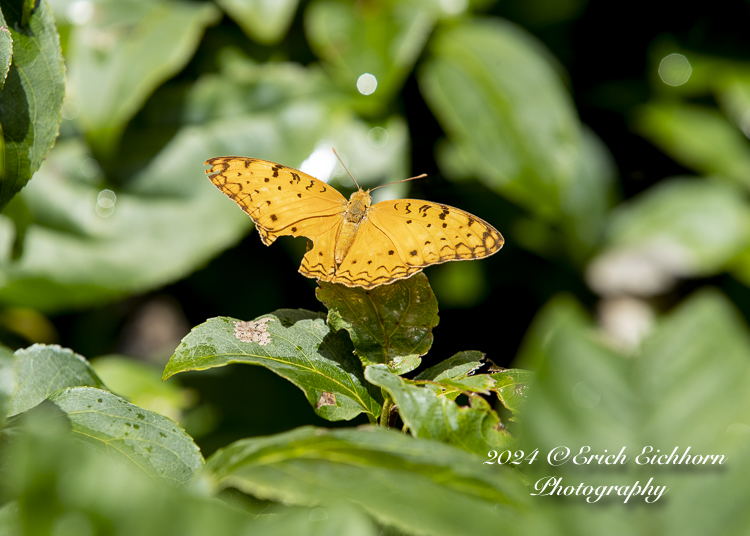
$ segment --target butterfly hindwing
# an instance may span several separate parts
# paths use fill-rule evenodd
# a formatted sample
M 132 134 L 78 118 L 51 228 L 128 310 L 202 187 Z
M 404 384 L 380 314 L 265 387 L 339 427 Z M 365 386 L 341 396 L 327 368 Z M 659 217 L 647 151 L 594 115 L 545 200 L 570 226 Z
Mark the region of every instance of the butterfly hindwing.
M 421 270 L 421 267 L 408 265 L 404 260 L 401 253 L 403 248 L 398 246 L 398 238 L 390 235 L 388 231 L 377 226 L 365 219 L 360 225 L 355 239 L 344 260 L 337 269 L 331 282 L 343 284 L 350 287 L 357 286 L 368 289 L 408 277 Z
M 343 218 L 329 218 L 328 224 L 328 228 L 325 232 L 318 234 L 312 242 L 300 265 L 299 272 L 307 277 L 325 281 L 331 281 L 334 279 L 336 270 L 334 251 L 336 240 L 340 233 L 343 223 Z
M 241 207 L 253 220 L 264 244 L 269 245 L 280 235 L 305 236 L 312 239 L 329 231 L 335 220 L 340 220 L 346 209 L 347 201 L 339 192 L 323 182 L 302 172 L 270 161 L 236 156 L 210 158 L 204 164 L 213 166 L 206 172 L 214 184 Z

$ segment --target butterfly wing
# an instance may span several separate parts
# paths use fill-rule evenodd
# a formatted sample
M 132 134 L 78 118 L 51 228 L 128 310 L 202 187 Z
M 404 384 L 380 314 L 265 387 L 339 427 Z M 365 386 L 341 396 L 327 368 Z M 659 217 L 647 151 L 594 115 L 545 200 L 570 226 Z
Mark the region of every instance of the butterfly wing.
M 381 202 L 370 207 L 365 220 L 361 223 L 355 240 L 332 281 L 350 286 L 374 287 L 408 277 L 430 265 L 457 260 L 479 259 L 496 253 L 503 245 L 503 238 L 499 232 L 486 222 L 462 210 L 442 204 L 407 199 Z
M 236 156 L 225 156 L 208 159 L 204 165 L 211 165 L 211 169 L 206 171 L 214 185 L 239 205 L 253 220 L 264 244 L 269 245 L 280 236 L 306 236 L 315 242 L 320 236 L 327 244 L 331 239 L 328 235 L 346 211 L 347 201 L 340 193 L 323 182 L 302 172 L 270 161 Z M 329 255 L 333 257 L 332 248 Z

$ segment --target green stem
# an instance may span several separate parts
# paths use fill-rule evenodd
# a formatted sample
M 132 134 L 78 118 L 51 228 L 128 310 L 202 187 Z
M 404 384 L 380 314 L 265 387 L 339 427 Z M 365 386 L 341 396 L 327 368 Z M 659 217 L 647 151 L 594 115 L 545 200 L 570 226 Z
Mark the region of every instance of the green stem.
M 389 427 L 389 420 L 391 409 L 393 406 L 393 401 L 390 397 L 386 397 L 381 411 L 380 420 L 380 426 L 385 427 Z

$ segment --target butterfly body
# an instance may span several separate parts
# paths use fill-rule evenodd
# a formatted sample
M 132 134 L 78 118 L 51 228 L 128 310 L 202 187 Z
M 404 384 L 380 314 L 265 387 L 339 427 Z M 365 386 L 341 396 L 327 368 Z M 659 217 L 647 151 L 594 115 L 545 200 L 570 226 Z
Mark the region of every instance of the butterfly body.
M 264 244 L 269 245 L 279 236 L 305 236 L 311 240 L 311 245 L 303 259 L 299 270 L 304 276 L 353 287 L 372 288 L 411 276 L 427 266 L 454 260 L 478 259 L 494 254 L 503 246 L 503 239 L 499 232 L 479 218 L 454 207 L 420 200 L 403 199 L 372 204 L 369 192 L 360 189 L 352 194 L 348 201 L 332 187 L 300 171 L 265 160 L 234 156 L 210 158 L 205 164 L 213 166 L 206 172 L 214 184 L 241 207 L 253 220 Z
M 358 232 L 360 225 L 365 218 L 371 205 L 371 197 L 368 192 L 361 189 L 352 193 L 349 200 L 344 218 L 344 223 L 335 243 L 335 259 L 337 267 L 341 265 L 350 249 Z

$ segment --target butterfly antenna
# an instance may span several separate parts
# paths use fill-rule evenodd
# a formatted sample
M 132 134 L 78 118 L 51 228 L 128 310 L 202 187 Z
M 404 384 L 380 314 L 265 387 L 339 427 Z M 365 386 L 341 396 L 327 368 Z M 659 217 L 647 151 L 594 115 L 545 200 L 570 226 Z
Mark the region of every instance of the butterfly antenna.
M 353 176 L 349 171 L 345 165 L 343 161 L 336 151 L 335 148 L 331 147 L 334 153 L 346 171 L 352 179 L 359 190 L 361 190 L 361 188 L 354 177 Z
M 423 174 L 409 178 L 374 187 L 368 191 L 373 191 L 379 188 L 395 184 L 404 182 L 423 178 L 427 177 L 427 174 Z

